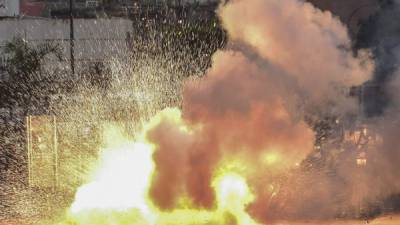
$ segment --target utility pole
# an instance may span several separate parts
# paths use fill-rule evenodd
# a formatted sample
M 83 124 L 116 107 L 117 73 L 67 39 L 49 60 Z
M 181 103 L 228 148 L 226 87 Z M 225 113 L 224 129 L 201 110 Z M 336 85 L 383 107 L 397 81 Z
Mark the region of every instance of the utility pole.
M 72 75 L 74 78 L 75 74 L 75 66 L 74 49 L 74 31 L 73 14 L 73 7 L 74 9 L 73 2 L 75 0 L 70 0 L 69 4 L 70 8 L 69 10 L 70 12 L 70 60 Z

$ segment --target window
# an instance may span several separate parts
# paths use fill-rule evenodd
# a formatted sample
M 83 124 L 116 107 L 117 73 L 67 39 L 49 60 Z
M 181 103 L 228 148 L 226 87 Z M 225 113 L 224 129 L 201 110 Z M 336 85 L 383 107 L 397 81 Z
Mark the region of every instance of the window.
M 96 8 L 98 5 L 98 1 L 96 0 L 87 0 L 86 3 L 86 7 L 91 8 Z

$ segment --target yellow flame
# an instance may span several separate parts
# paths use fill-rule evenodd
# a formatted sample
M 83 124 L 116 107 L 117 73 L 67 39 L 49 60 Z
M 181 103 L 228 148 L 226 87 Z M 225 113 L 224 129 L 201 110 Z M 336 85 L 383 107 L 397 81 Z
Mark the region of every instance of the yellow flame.
M 257 224 L 246 211 L 246 206 L 253 201 L 254 197 L 244 177 L 227 169 L 221 170 L 215 170 L 218 172 L 214 178 L 212 184 L 215 192 L 216 202 L 213 210 L 198 209 L 189 204 L 191 200 L 189 196 L 182 195 L 182 201 L 186 202 L 182 208 L 178 208 L 171 211 L 160 211 L 153 203 L 148 194 L 155 167 L 153 159 L 154 146 L 146 141 L 135 142 L 127 140 L 117 127 L 109 126 L 105 139 L 110 147 L 104 151 L 99 168 L 93 177 L 93 181 L 83 186 L 77 191 L 75 200 L 69 211 L 69 220 L 63 224 L 96 225 L 165 225 L 180 224 L 184 225 L 207 224 L 224 224 L 253 225 Z M 149 129 L 166 119 L 185 130 L 190 131 L 182 121 L 180 111 L 176 109 L 167 109 L 156 116 L 145 126 L 145 130 Z
M 111 124 L 104 125 L 103 139 L 107 148 L 102 151 L 102 156 L 100 160 L 100 166 L 92 178 L 91 182 L 79 188 L 76 194 L 75 199 L 69 210 L 70 215 L 74 224 L 100 225 L 119 224 L 123 225 L 134 224 L 154 224 L 154 215 L 148 195 L 148 189 L 150 188 L 151 180 L 155 168 L 152 156 L 154 151 L 154 147 L 145 141 L 135 142 L 128 140 L 123 134 L 122 130 L 116 126 Z
M 218 210 L 224 212 L 228 212 L 232 214 L 236 220 L 237 225 L 254 225 L 258 223 L 250 217 L 246 211 L 246 206 L 254 200 L 254 195 L 250 191 L 245 179 L 241 176 L 237 174 L 233 173 L 228 173 L 216 178 L 213 183 L 213 186 L 216 192 Z
M 267 165 L 272 165 L 277 163 L 281 160 L 281 156 L 278 152 L 274 151 L 268 151 L 263 154 L 261 159 L 263 160 L 261 161 Z
M 189 133 L 191 132 L 191 129 L 186 125 L 182 119 L 182 113 L 180 109 L 176 108 L 166 108 L 155 115 L 149 122 L 144 125 L 144 132 L 142 132 L 142 135 L 145 135 L 147 131 L 153 128 L 159 124 L 162 122 L 160 121 L 165 121 L 165 120 L 171 123 L 173 123 L 182 131 Z
M 125 136 L 122 130 L 116 125 L 112 123 L 106 123 L 104 124 L 103 125 L 103 142 L 106 147 L 105 151 L 106 150 L 110 150 L 116 148 L 118 148 L 123 145 L 126 145 L 133 142 L 129 140 L 125 137 Z
M 147 210 L 147 203 L 143 197 L 147 195 L 147 190 L 150 184 L 150 180 L 154 167 L 152 160 L 152 151 L 150 146 L 142 143 L 132 143 L 123 145 L 116 149 L 106 150 L 102 162 L 102 166 L 96 174 L 94 180 L 90 183 L 83 186 L 79 189 L 76 195 L 76 201 L 72 204 L 71 211 L 75 213 L 88 209 L 108 209 L 125 210 L 131 208 L 137 208 L 143 210 Z

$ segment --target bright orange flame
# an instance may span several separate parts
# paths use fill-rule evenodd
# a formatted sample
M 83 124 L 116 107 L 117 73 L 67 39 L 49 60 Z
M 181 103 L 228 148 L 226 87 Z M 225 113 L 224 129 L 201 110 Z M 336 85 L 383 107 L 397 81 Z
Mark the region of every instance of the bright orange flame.
M 74 202 L 69 210 L 69 220 L 64 224 L 70 223 L 84 225 L 132 225 L 155 224 L 159 225 L 182 224 L 230 224 L 233 220 L 239 225 L 253 225 L 258 224 L 246 213 L 246 206 L 255 199 L 244 177 L 227 169 L 219 169 L 212 182 L 216 198 L 216 204 L 213 210 L 207 210 L 187 207 L 183 208 L 178 208 L 169 212 L 160 211 L 152 202 L 148 194 L 155 167 L 152 156 L 154 152 L 154 146 L 146 141 L 132 142 L 123 137 L 122 133 L 116 126 L 109 126 L 104 138 L 110 148 L 104 150 L 99 169 L 95 173 L 91 182 L 79 188 Z M 158 114 L 146 127 L 151 127 L 157 124 L 162 119 L 166 119 L 179 125 L 183 130 L 190 132 L 180 119 L 180 111 L 176 109 L 168 109 Z

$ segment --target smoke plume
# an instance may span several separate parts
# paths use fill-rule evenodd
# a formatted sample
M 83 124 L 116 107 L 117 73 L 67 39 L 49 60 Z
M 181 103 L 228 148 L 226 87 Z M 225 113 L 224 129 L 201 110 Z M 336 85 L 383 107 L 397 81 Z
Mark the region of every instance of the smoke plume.
M 227 48 L 214 54 L 212 66 L 203 79 L 188 81 L 184 84 L 182 114 L 173 120 L 165 118 L 156 126 L 148 132 L 148 139 L 157 146 L 154 158 L 156 165 L 156 172 L 150 194 L 155 203 L 163 209 L 172 209 L 179 206 L 179 197 L 184 193 L 193 200 L 193 205 L 200 208 L 209 208 L 213 206 L 215 199 L 210 183 L 215 172 L 230 156 L 239 155 L 250 184 L 256 191 L 259 202 L 266 200 L 267 193 L 263 193 L 268 180 L 283 168 L 294 168 L 312 151 L 314 142 L 314 133 L 304 120 L 305 113 L 312 111 L 334 111 L 338 113 L 356 110 L 356 104 L 348 98 L 345 90 L 354 85 L 358 85 L 370 78 L 374 66 L 367 51 L 352 52 L 346 28 L 328 12 L 323 12 L 302 1 L 294 0 L 246 0 L 236 0 L 227 3 L 219 8 L 218 12 L 224 26 L 228 33 L 230 42 Z M 264 210 L 253 209 L 254 213 L 264 213 Z M 258 206 L 265 208 L 265 203 Z M 304 191 L 307 185 L 303 184 Z

